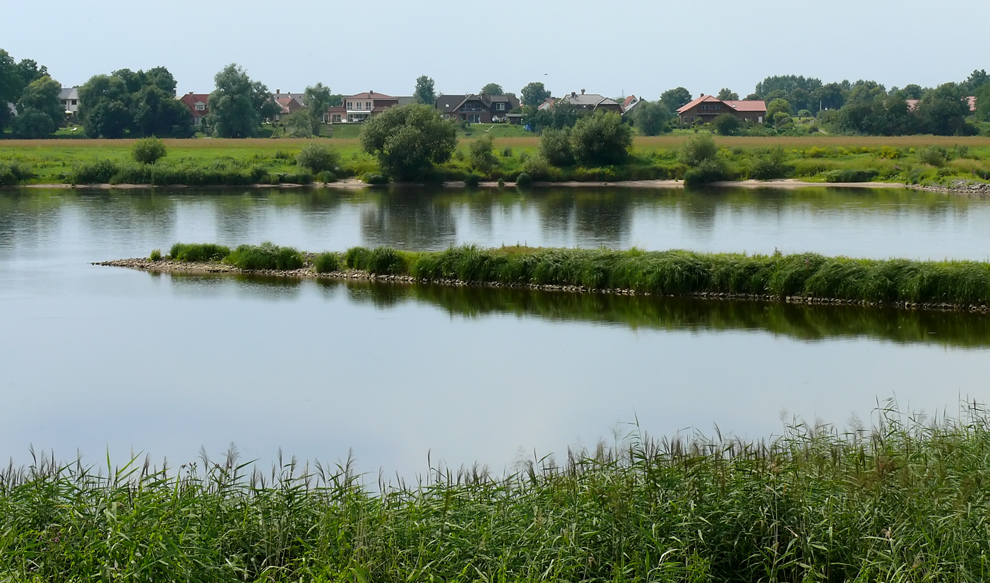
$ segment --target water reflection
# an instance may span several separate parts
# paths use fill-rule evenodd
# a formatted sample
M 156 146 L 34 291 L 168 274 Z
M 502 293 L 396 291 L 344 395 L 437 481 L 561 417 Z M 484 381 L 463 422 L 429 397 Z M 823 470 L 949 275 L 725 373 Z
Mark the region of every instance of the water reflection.
M 453 316 L 476 318 L 492 315 L 511 315 L 554 321 L 586 322 L 644 329 L 691 331 L 760 331 L 804 341 L 860 337 L 900 343 L 936 344 L 953 347 L 978 348 L 990 346 L 990 315 L 956 312 L 914 311 L 851 306 L 813 306 L 745 301 L 714 301 L 686 298 L 631 297 L 606 294 L 582 294 L 514 289 L 331 281 L 321 280 L 316 284 L 328 291 L 344 288 L 350 301 L 369 303 L 386 310 L 406 302 L 438 306 Z

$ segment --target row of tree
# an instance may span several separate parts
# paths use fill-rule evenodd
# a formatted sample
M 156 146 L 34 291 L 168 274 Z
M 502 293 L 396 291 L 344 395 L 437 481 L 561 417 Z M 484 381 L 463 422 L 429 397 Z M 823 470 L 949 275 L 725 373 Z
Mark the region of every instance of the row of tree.
M 0 48 L 0 134 L 10 127 L 15 137 L 28 138 L 44 137 L 54 133 L 64 118 L 63 108 L 59 98 L 61 85 L 49 76 L 46 67 L 40 66 L 30 58 L 17 62 L 4 50 Z

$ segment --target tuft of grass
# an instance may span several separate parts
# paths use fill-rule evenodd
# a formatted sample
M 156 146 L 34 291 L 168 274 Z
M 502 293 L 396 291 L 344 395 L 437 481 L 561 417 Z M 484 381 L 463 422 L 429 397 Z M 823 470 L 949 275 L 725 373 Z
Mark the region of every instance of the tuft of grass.
M 299 251 L 291 247 L 281 247 L 269 242 L 264 242 L 260 245 L 240 245 L 226 258 L 227 262 L 241 269 L 254 270 L 273 270 L 288 271 L 301 268 L 304 263 L 302 255 Z
M 174 243 L 171 248 L 169 254 L 172 260 L 184 262 L 218 262 L 223 260 L 229 256 L 231 252 L 229 248 L 221 245 L 205 243 L 206 244 L 194 244 Z
M 156 262 L 162 260 L 162 254 L 160 249 L 154 249 L 150 254 L 149 259 Z
M 329 273 L 339 271 L 343 265 L 340 254 L 333 252 L 325 252 L 318 255 L 317 256 L 314 262 L 314 269 L 316 273 Z

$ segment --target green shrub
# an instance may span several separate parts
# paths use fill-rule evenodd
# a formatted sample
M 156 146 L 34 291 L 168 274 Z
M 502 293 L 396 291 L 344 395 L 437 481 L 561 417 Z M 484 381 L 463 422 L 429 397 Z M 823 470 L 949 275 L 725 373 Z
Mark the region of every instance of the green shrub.
M 877 177 L 878 171 L 874 169 L 839 169 L 821 173 L 828 183 L 841 183 L 868 182 Z
M 465 176 L 464 181 L 465 185 L 469 188 L 477 188 L 480 183 L 480 178 L 477 174 L 471 173 Z
M 33 173 L 25 166 L 16 163 L 4 161 L 0 161 L 0 186 L 13 186 L 18 184 L 23 181 L 33 177 Z
M 95 162 L 85 163 L 75 168 L 70 177 L 71 184 L 94 184 L 109 183 L 113 177 L 118 171 L 118 166 L 114 161 L 107 159 L 102 159 Z
M 533 178 L 527 172 L 522 172 L 516 177 L 515 184 L 518 188 L 527 188 L 533 185 Z
M 554 181 L 557 174 L 556 169 L 549 164 L 540 154 L 527 159 L 523 166 L 524 172 L 532 177 L 535 181 Z
M 315 258 L 314 267 L 316 273 L 329 273 L 339 271 L 341 267 L 341 258 L 338 253 L 330 252 L 325 252 L 320 254 Z
M 340 160 L 340 154 L 335 148 L 322 144 L 310 143 L 304 146 L 296 157 L 296 161 L 298 166 L 308 169 L 311 173 L 319 175 L 322 172 L 335 170 L 339 166 Z
M 621 115 L 611 112 L 600 112 L 580 118 L 574 126 L 571 135 L 574 156 L 578 163 L 585 166 L 603 166 L 624 164 L 628 159 L 633 142 L 633 131 L 630 125 L 622 123 Z
M 143 164 L 153 164 L 167 155 L 167 151 L 164 142 L 156 137 L 152 137 L 144 138 L 137 141 L 132 148 L 131 153 L 132 158 L 137 162 Z
M 706 160 L 712 160 L 716 158 L 718 152 L 718 148 L 710 136 L 702 134 L 691 138 L 683 144 L 678 154 L 678 159 L 684 164 L 689 167 L 696 167 Z
M 229 256 L 231 252 L 228 247 L 220 245 L 207 243 L 205 244 L 192 244 L 174 243 L 171 248 L 169 254 L 172 260 L 183 262 L 216 262 L 221 261 Z
M 919 160 L 923 163 L 936 167 L 941 167 L 945 165 L 949 158 L 948 152 L 946 148 L 938 146 L 928 146 L 917 150 L 916 154 Z
M 304 263 L 301 253 L 292 247 L 281 247 L 269 242 L 264 242 L 259 246 L 247 245 L 238 246 L 227 258 L 227 262 L 239 268 L 249 270 L 272 270 L 287 271 L 301 268 Z
M 734 115 L 730 113 L 725 113 L 716 117 L 712 122 L 712 124 L 718 134 L 724 136 L 730 136 L 736 134 L 742 125 L 739 119 Z
M 750 176 L 755 179 L 760 180 L 767 180 L 787 177 L 791 169 L 785 164 L 786 155 L 782 147 L 779 146 L 769 151 L 757 153 L 758 157 L 750 171 Z
M 505 183 L 504 179 L 500 177 L 498 180 L 497 184 L 498 188 L 503 188 L 505 187 Z
M 684 176 L 684 183 L 687 185 L 696 185 L 722 181 L 728 178 L 727 170 L 724 163 L 717 158 L 702 159 L 697 165 L 687 170 Z
M 329 183 L 336 182 L 337 178 L 334 172 L 330 171 L 324 171 L 317 174 L 316 179 L 318 182 L 325 183 Z
M 367 270 L 370 263 L 371 250 L 363 247 L 353 247 L 348 249 L 345 254 L 344 261 L 347 268 L 360 270 Z
M 371 273 L 393 275 L 400 274 L 405 272 L 405 263 L 401 255 L 396 249 L 389 247 L 377 247 L 371 251 L 368 263 L 367 270 Z
M 151 253 L 149 257 L 150 260 L 155 262 L 163 260 L 162 259 L 162 254 L 160 249 L 154 249 Z
M 489 172 L 497 166 L 498 162 L 494 152 L 494 145 L 492 135 L 486 135 L 473 141 L 469 147 L 469 153 L 472 167 L 477 170 L 487 174 Z
M 382 174 L 378 173 L 368 173 L 363 176 L 363 181 L 370 185 L 383 185 L 388 183 L 387 177 Z
M 571 138 L 571 132 L 569 128 L 557 129 L 549 128 L 544 130 L 540 138 L 539 145 L 539 155 L 551 165 L 559 167 L 568 167 L 574 165 L 574 156 Z

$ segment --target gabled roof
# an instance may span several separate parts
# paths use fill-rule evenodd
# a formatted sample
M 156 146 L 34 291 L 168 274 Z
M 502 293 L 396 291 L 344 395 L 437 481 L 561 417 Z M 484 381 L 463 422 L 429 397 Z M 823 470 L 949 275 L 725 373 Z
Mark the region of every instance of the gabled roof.
M 281 113 L 286 114 L 291 113 L 295 110 L 303 108 L 305 106 L 295 97 L 282 95 L 276 97 L 274 100 L 281 110 Z
M 509 109 L 513 109 L 519 106 L 519 100 L 513 96 L 503 95 L 470 94 L 465 96 L 458 104 L 450 110 L 455 111 L 469 101 L 480 101 L 486 108 L 490 108 L 491 104 L 500 102 L 509 104 Z
M 78 91 L 78 87 L 64 87 L 60 89 L 59 96 L 59 100 L 64 101 L 64 100 L 79 99 Z
M 722 101 L 713 96 L 704 94 L 699 97 L 693 100 L 680 108 L 678 108 L 677 113 L 682 113 L 695 107 L 705 102 L 719 102 Z
M 367 99 L 394 100 L 397 98 L 381 93 L 377 93 L 373 91 L 371 91 L 344 97 L 344 99 L 350 99 L 354 100 Z
M 415 103 L 415 96 L 399 96 L 397 98 L 399 106 L 410 105 Z
M 436 99 L 435 105 L 436 109 L 442 113 L 445 112 L 452 112 L 464 101 L 467 96 L 465 95 L 456 95 L 453 94 L 449 95 L 442 95 Z
M 628 96 L 630 97 L 625 98 L 621 105 L 624 111 L 628 107 L 640 101 L 633 95 Z
M 616 101 L 598 94 L 593 94 L 585 93 L 582 89 L 581 93 L 572 92 L 561 99 L 564 101 L 569 102 L 577 106 L 590 107 L 597 107 L 603 105 L 619 105 Z
M 767 108 L 764 101 L 756 100 L 725 100 L 724 103 L 737 111 L 744 112 L 766 112 Z
M 180 98 L 180 99 L 190 110 L 195 115 L 205 115 L 208 111 L 208 102 L 209 94 L 202 94 L 188 93 Z M 201 102 L 206 106 L 204 110 L 200 111 L 195 111 L 195 105 Z

